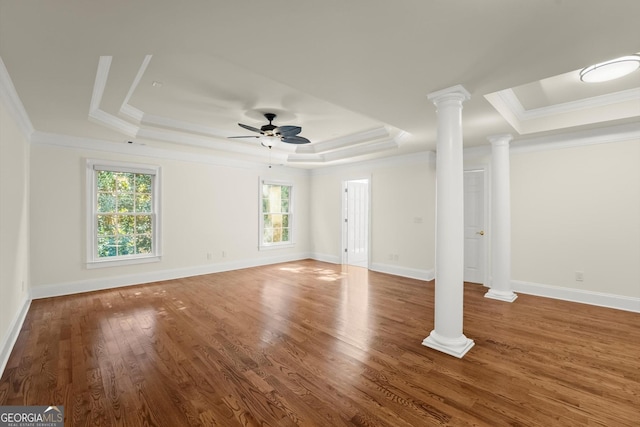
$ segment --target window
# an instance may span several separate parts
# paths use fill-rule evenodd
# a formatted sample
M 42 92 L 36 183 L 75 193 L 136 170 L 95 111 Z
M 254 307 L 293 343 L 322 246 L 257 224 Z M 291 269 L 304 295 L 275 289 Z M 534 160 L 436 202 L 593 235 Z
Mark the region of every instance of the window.
M 88 218 L 88 266 L 93 267 L 103 265 L 113 265 L 155 261 L 159 260 L 160 253 L 159 224 L 159 167 L 95 161 L 87 161 L 89 211 Z
M 284 183 L 261 181 L 261 196 L 260 245 L 262 248 L 269 247 L 281 247 L 284 245 L 290 245 L 293 243 L 292 236 L 292 185 Z

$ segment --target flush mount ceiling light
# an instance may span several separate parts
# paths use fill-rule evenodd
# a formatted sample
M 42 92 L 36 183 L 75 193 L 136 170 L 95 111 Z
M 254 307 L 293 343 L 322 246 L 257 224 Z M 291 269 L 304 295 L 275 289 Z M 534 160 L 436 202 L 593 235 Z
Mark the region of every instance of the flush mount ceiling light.
M 614 59 L 587 67 L 580 71 L 580 77 L 581 81 L 589 83 L 596 82 L 602 82 L 616 79 L 631 73 L 640 67 L 640 55 L 631 55 Z

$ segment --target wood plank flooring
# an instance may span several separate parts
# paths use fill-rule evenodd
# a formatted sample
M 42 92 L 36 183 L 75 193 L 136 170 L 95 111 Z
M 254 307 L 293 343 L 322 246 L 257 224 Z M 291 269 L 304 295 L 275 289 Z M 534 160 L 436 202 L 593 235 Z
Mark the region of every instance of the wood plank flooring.
M 461 360 L 420 345 L 433 328 L 434 284 L 348 267 L 307 260 L 124 288 L 34 301 L 0 382 L 0 405 L 65 405 L 66 426 L 551 426 L 640 426 L 640 314 L 522 295 L 512 304 L 484 298 L 485 287 L 465 283 L 465 335 L 475 341 L 475 347 Z

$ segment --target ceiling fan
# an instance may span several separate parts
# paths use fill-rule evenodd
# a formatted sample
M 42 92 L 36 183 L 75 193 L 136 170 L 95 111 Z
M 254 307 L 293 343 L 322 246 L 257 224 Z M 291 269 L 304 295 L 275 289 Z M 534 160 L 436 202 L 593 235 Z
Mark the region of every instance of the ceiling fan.
M 262 141 L 261 144 L 266 147 L 271 148 L 273 144 L 269 143 L 268 140 L 272 138 L 278 138 L 280 141 L 291 144 L 306 144 L 311 142 L 308 139 L 297 135 L 303 130 L 298 126 L 277 126 L 272 124 L 272 121 L 276 118 L 276 114 L 270 113 L 265 113 L 264 116 L 269 122 L 269 123 L 260 127 L 259 129 L 239 122 L 238 125 L 245 129 L 261 134 L 261 136 L 256 135 L 244 136 L 233 136 L 228 138 L 256 138 L 267 137 L 267 139 Z

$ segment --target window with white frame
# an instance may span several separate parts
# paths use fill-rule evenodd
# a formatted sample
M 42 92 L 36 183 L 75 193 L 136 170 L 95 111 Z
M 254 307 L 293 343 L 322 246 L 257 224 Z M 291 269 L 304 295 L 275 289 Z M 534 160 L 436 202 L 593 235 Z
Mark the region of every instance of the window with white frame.
M 87 164 L 88 212 L 88 227 L 87 260 L 90 267 L 155 261 L 159 260 L 160 252 L 159 220 L 160 216 L 159 205 L 160 168 L 155 166 L 89 160 Z
M 271 247 L 279 247 L 293 244 L 293 215 L 292 204 L 293 186 L 287 183 L 268 181 L 261 181 L 260 202 L 260 247 L 264 248 Z

